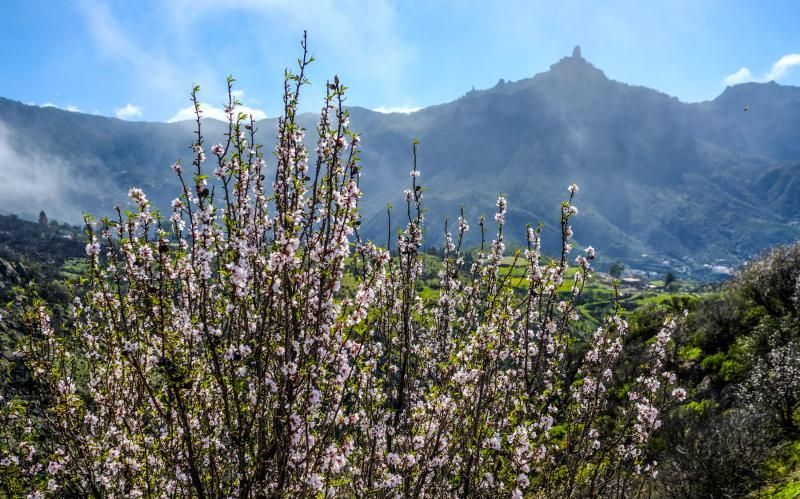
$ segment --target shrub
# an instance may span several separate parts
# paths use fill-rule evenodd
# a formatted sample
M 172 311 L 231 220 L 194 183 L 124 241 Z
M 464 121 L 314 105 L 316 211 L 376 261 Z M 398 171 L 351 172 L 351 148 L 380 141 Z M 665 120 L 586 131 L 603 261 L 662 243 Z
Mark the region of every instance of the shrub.
M 781 430 L 791 436 L 796 436 L 798 430 L 795 415 L 800 403 L 800 344 L 797 339 L 787 344 L 775 346 L 765 357 L 757 360 L 742 386 L 742 399 L 751 404 L 766 414 L 771 414 L 775 422 Z
M 696 403 L 688 404 L 672 412 L 665 422 L 665 435 L 668 447 L 675 450 L 666 457 L 659 479 L 658 496 L 672 498 L 721 497 L 742 497 L 762 483 L 764 478 L 761 467 L 770 455 L 769 421 L 764 415 L 749 408 L 734 408 L 720 413 L 709 400 L 701 404 Z
M 789 314 L 796 315 L 800 304 L 800 242 L 791 245 L 779 246 L 770 250 L 747 264 L 737 276 L 737 286 L 745 296 L 766 309 L 769 314 L 777 317 Z

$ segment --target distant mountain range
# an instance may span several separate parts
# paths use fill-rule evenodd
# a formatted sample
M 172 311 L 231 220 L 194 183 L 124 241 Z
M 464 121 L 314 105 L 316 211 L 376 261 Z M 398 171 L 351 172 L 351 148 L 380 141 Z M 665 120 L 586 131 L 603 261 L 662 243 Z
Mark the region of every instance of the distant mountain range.
M 508 195 L 511 242 L 521 242 L 525 223 L 546 223 L 546 248 L 555 249 L 559 202 L 567 196 L 566 186 L 575 181 L 581 188 L 577 202 L 581 212 L 574 222 L 577 242 L 595 246 L 607 261 L 658 262 L 671 267 L 731 266 L 770 246 L 800 239 L 800 88 L 772 83 L 747 83 L 728 88 L 715 100 L 690 104 L 651 89 L 612 81 L 575 51 L 543 73 L 515 82 L 499 81 L 493 88 L 469 92 L 455 101 L 407 114 L 383 114 L 357 107 L 350 108 L 352 127 L 363 134 L 363 229 L 366 235 L 385 243 L 387 203 L 402 206 L 402 190 L 408 185 L 413 137 L 421 140 L 419 163 L 426 192 L 428 244 L 441 246 L 441 229 L 445 216 L 456 217 L 461 204 L 477 230 L 477 216 L 483 212 L 491 220 L 497 193 Z M 128 186 L 141 186 L 156 203 L 164 207 L 177 193 L 170 165 L 177 157 L 187 158 L 192 128 L 190 121 L 171 124 L 134 122 L 32 106 L 0 98 L 0 210 L 32 216 L 44 208 L 52 218 L 77 222 L 83 210 L 106 215 L 114 204 L 124 202 Z M 206 120 L 206 135 L 211 142 L 222 135 L 222 123 Z M 261 141 L 271 143 L 274 121 L 261 122 Z M 303 115 L 303 123 L 313 130 L 315 116 Z

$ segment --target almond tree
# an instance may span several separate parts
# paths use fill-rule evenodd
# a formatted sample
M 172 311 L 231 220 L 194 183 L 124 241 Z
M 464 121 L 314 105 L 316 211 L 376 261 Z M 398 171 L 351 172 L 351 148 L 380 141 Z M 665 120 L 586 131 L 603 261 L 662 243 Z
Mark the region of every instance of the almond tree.
M 672 388 L 675 376 L 665 370 L 666 347 L 675 324 L 669 321 L 653 343 L 643 369 L 623 403 L 610 403 L 609 390 L 628 326 L 618 312 L 595 331 L 575 373 L 568 360 L 576 355 L 571 333 L 581 294 L 592 273 L 593 248 L 574 259 L 570 221 L 577 213 L 574 184 L 560 210 L 561 252 L 554 260 L 541 256 L 539 230 L 528 228 L 526 249 L 514 253 L 511 269 L 504 267 L 506 198 L 497 198 L 496 233 L 468 266 L 462 245 L 470 226 L 462 214 L 453 233 L 447 225 L 438 299 L 422 300 L 416 286 L 422 269 L 423 207 L 415 141 L 403 227 L 396 239 L 397 256 L 359 236 L 359 136 L 350 130 L 344 87 L 336 77 L 327 84 L 313 152 L 305 148 L 305 130 L 297 123 L 297 105 L 310 61 L 304 40 L 298 73 L 287 72 L 275 150 L 271 159 L 256 143 L 257 122 L 238 111 L 229 77 L 228 129 L 222 142 L 208 146 L 203 135 L 197 87 L 191 93 L 197 116 L 192 165 L 172 165 L 182 187 L 168 217 L 161 216 L 139 188 L 128 192 L 137 209 L 98 222 L 87 218 L 89 273 L 83 289 L 75 294 L 71 322 L 54 328 L 43 302 L 34 309 L 22 355 L 40 384 L 47 409 L 39 415 L 15 414 L 28 430 L 8 430 L 1 469 L 35 497 L 47 492 L 99 497 L 229 497 L 318 496 L 489 497 L 627 495 L 639 492 L 656 464 L 648 461 L 647 445 L 666 403 L 686 393 Z M 43 449 L 29 449 L 35 434 L 46 430 L 55 435 Z M 512 279 L 513 269 L 524 269 L 524 279 Z M 488 223 L 478 221 L 484 240 Z M 345 281 L 355 281 L 354 290 L 346 291 Z

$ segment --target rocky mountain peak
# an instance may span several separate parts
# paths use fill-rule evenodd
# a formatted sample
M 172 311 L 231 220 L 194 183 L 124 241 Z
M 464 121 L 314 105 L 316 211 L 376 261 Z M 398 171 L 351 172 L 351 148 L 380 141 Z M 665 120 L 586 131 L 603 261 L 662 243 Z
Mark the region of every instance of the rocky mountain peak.
M 583 57 L 580 45 L 576 45 L 573 49 L 571 55 L 561 58 L 557 63 L 550 65 L 550 72 L 560 77 L 575 78 L 581 79 L 590 78 L 598 78 L 607 79 L 603 71 L 597 68 Z

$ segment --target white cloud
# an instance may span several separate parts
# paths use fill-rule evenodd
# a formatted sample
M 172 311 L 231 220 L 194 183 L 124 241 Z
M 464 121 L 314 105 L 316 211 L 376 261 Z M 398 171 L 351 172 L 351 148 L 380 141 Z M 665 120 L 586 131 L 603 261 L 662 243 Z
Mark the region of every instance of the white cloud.
M 758 82 L 779 81 L 786 77 L 789 72 L 793 67 L 800 66 L 800 54 L 796 53 L 792 53 L 783 56 L 774 63 L 769 72 L 761 76 L 756 76 L 748 67 L 741 67 L 738 71 L 727 76 L 723 81 L 724 84 L 729 86 L 747 82 Z
M 214 106 L 206 103 L 200 103 L 203 118 L 209 118 L 227 122 L 228 118 L 223 108 Z M 170 123 L 187 120 L 191 120 L 195 119 L 194 108 L 192 105 L 184 108 L 179 109 L 168 121 Z M 263 120 L 267 118 L 266 112 L 260 110 L 241 105 L 236 107 L 237 111 L 245 114 L 252 115 L 255 120 Z
M 373 109 L 373 111 L 386 114 L 389 113 L 397 113 L 410 114 L 420 110 L 422 107 L 409 106 L 381 106 Z
M 729 86 L 756 80 L 750 69 L 746 67 L 742 67 L 736 72 L 727 76 L 723 81 L 725 85 Z
M 38 107 L 45 108 L 54 108 L 63 110 L 71 112 L 81 112 L 81 110 L 78 106 L 72 105 L 68 105 L 64 107 L 58 105 L 52 102 L 46 102 Z M 37 105 L 30 101 L 29 105 Z
M 124 107 L 115 109 L 115 114 L 118 118 L 123 119 L 130 119 L 136 117 L 141 117 L 143 114 L 143 109 L 128 102 Z
M 764 77 L 768 80 L 779 80 L 785 77 L 788 71 L 795 66 L 800 66 L 800 54 L 795 53 L 791 54 L 787 54 L 774 63 L 770 72 Z

